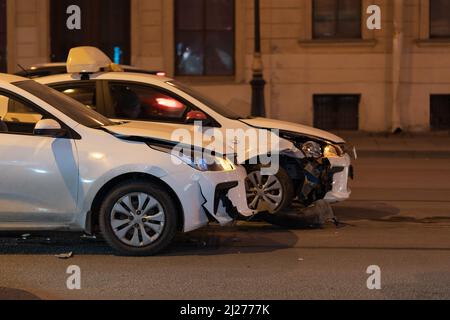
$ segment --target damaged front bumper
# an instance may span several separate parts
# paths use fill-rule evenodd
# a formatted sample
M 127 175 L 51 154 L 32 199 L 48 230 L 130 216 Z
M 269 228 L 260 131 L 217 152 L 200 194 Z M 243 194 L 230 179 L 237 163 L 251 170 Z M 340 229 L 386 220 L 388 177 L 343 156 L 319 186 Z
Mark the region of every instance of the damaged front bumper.
M 235 170 L 224 172 L 199 172 L 184 176 L 175 175 L 167 176 L 163 178 L 171 186 L 171 180 L 188 181 L 185 185 L 174 190 L 179 197 L 184 214 L 183 231 L 189 232 L 204 226 L 213 221 L 217 222 L 222 225 L 226 225 L 241 216 L 249 217 L 255 214 L 254 210 L 249 209 L 246 198 L 245 184 L 246 172 L 243 167 L 237 166 Z M 181 172 L 180 175 L 185 175 Z
M 327 158 L 330 163 L 330 173 L 328 173 L 332 176 L 331 183 L 331 190 L 326 193 L 324 200 L 330 203 L 335 203 L 344 201 L 350 198 L 351 194 L 351 191 L 348 185 L 349 178 L 353 178 L 353 168 L 351 165 L 351 160 L 350 155 L 346 154 L 343 157 Z
M 328 203 L 335 203 L 347 200 L 351 196 L 351 191 L 348 186 L 349 178 L 353 178 L 353 168 L 351 165 L 351 158 L 347 153 L 340 157 L 334 157 L 315 159 L 308 158 L 303 159 L 301 165 L 303 169 L 302 178 L 297 193 L 298 198 L 304 205 L 308 206 L 317 201 L 324 200 Z

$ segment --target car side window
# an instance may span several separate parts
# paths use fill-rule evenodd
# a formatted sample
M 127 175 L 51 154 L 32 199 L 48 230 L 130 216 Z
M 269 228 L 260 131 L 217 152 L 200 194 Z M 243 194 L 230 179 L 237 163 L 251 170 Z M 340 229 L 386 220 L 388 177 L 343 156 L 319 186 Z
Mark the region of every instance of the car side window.
M 167 121 L 184 123 L 185 119 L 185 115 L 189 107 L 182 102 L 167 94 L 152 87 L 134 84 L 116 83 L 110 83 L 109 86 L 114 109 L 114 114 L 116 118 L 131 120 L 144 120 Z
M 91 109 L 97 111 L 96 86 L 95 82 L 87 82 L 85 83 L 69 83 L 60 85 L 52 86 L 55 89 L 78 101 L 86 106 Z
M 0 133 L 33 134 L 35 126 L 40 120 L 44 118 L 44 115 L 34 106 L 16 98 L 2 93 L 0 93 Z

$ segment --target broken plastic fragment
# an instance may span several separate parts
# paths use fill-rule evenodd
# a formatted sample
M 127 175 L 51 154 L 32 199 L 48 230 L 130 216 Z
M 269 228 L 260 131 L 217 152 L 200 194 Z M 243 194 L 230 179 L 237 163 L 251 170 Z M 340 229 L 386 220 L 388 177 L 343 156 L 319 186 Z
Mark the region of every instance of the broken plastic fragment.
M 57 257 L 59 259 L 68 259 L 73 257 L 73 252 L 68 252 L 70 253 L 66 253 L 55 255 L 55 257 Z

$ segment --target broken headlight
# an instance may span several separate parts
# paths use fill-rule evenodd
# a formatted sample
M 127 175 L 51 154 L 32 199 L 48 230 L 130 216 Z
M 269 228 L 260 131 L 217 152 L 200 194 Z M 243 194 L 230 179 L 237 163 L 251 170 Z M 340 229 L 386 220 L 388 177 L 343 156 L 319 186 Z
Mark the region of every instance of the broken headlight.
M 341 157 L 344 153 L 340 146 L 335 145 L 327 145 L 324 149 L 324 150 L 323 156 L 326 158 Z
M 317 143 L 313 141 L 308 141 L 302 145 L 301 149 L 307 158 L 321 158 L 322 156 L 322 147 Z

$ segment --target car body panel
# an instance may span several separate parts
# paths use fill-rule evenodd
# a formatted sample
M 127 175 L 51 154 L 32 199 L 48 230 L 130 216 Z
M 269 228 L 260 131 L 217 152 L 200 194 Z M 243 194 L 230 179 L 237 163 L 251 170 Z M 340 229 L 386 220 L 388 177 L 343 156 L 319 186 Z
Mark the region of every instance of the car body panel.
M 276 129 L 283 130 L 306 135 L 319 138 L 337 144 L 341 144 L 346 142 L 343 139 L 329 132 L 300 124 L 289 122 L 277 120 L 266 118 L 253 118 L 251 119 L 242 119 L 241 121 L 251 126 L 262 128 L 271 129 Z
M 78 155 L 74 140 L 22 135 L 6 134 L 0 134 L 0 217 L 3 222 L 24 222 L 39 221 L 44 217 L 44 221 L 51 221 L 55 223 L 68 223 L 78 211 Z

